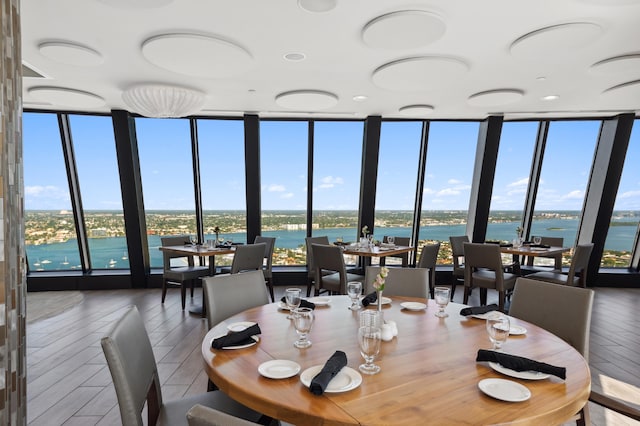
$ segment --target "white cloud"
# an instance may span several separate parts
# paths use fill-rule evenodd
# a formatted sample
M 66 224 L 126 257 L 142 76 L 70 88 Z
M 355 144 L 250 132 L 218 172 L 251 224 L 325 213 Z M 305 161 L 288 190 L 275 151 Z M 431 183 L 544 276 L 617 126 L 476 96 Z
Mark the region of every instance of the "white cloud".
M 440 191 L 438 191 L 437 196 L 444 196 L 459 195 L 460 193 L 460 191 L 453 188 L 447 188 Z
M 424 194 L 434 194 L 435 192 L 436 191 L 431 188 L 424 188 L 423 193 Z
M 619 198 L 631 198 L 640 197 L 640 190 L 635 190 L 633 191 L 626 191 L 619 195 Z
M 281 194 L 280 198 L 287 199 L 291 198 L 295 195 L 293 193 L 289 192 L 287 193 Z
M 564 199 L 580 199 L 584 198 L 584 196 L 583 191 L 577 190 L 573 190 L 575 191 L 572 191 L 562 197 Z
M 455 179 L 449 179 L 447 183 L 451 185 L 462 184 L 462 181 Z
M 56 186 L 51 185 L 43 186 L 37 185 L 32 186 L 26 186 L 24 190 L 25 190 L 25 196 L 37 198 L 60 199 L 64 200 L 68 200 L 69 196 L 68 192 Z
M 321 179 L 321 183 L 318 188 L 328 189 L 326 188 L 332 188 L 337 185 L 342 185 L 344 182 L 343 178 L 341 177 L 326 176 Z
M 267 190 L 270 192 L 282 192 L 286 191 L 286 189 L 284 185 L 274 184 L 272 184 L 268 186 Z
M 528 178 L 524 178 L 508 184 L 507 186 L 508 188 L 519 187 L 527 186 L 529 181 L 529 179 Z

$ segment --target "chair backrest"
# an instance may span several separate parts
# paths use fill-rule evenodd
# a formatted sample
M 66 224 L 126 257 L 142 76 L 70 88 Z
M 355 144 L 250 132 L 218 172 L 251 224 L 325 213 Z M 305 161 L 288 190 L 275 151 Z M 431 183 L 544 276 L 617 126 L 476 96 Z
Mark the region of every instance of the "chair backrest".
M 180 246 L 191 242 L 188 235 L 178 235 L 176 236 L 171 236 L 161 237 L 161 244 L 163 247 L 170 246 Z M 180 258 L 186 258 L 189 266 L 194 266 L 193 256 L 188 256 L 184 254 L 165 252 L 163 250 L 163 267 L 165 271 L 171 269 L 171 259 Z
M 564 238 L 562 237 L 555 237 L 541 236 L 541 244 L 545 244 L 554 247 L 562 247 L 564 243 Z
M 275 244 L 276 237 L 264 237 L 259 235 L 255 237 L 254 244 L 264 243 L 266 244 L 264 256 L 266 260 L 266 264 L 264 267 L 265 277 L 270 278 L 272 275 L 272 267 L 273 255 Z
M 581 353 L 585 359 L 588 359 L 591 316 L 594 294 L 593 290 L 567 286 L 520 277 L 516 282 L 509 311 L 509 315 L 534 324 L 550 332 L 563 339 Z
M 111 331 L 101 339 L 102 348 L 105 355 L 115 388 L 123 426 L 139 426 L 143 425 L 141 413 L 146 400 L 148 402 L 149 424 L 155 424 L 162 404 L 162 398 L 156 363 L 151 344 L 142 319 L 136 307 L 132 306 L 116 323 Z
M 306 249 L 307 261 L 308 275 L 310 279 L 315 279 L 315 264 L 313 255 L 312 244 L 330 245 L 329 241 L 328 236 L 319 236 L 315 237 L 305 237 Z
M 340 294 L 346 294 L 346 284 L 347 272 L 341 247 L 330 245 L 312 244 L 312 248 L 315 266 L 315 278 L 316 288 L 318 289 L 322 288 L 322 277 L 325 275 L 323 271 L 338 273 L 340 274 L 340 291 L 339 289 Z
M 422 249 L 417 267 L 420 268 L 435 268 L 440 247 L 440 242 L 433 244 L 425 244 Z
M 391 295 L 423 298 L 427 299 L 429 295 L 429 270 L 424 268 L 390 268 L 385 283 L 384 295 Z M 381 268 L 378 266 L 367 266 L 365 273 L 365 293 L 367 294 L 373 291 L 373 283 Z
M 461 236 L 451 236 L 449 237 L 452 253 L 453 260 L 454 270 L 462 267 L 461 265 L 460 258 L 465 256 L 464 249 L 464 243 L 468 243 L 470 241 L 467 235 Z
M 231 415 L 215 409 L 199 404 L 195 404 L 187 413 L 188 426 L 251 426 L 258 425 L 258 423 L 254 423 Z
M 548 245 L 552 247 L 563 247 L 564 241 L 564 237 L 555 237 L 541 236 L 541 244 Z M 556 259 L 555 266 L 557 269 L 561 269 L 562 259 L 562 253 L 554 255 L 547 256 L 543 255 L 537 256 L 538 257 L 552 258 Z M 527 259 L 527 265 L 533 266 L 536 258 L 537 257 L 529 256 Z M 533 235 L 530 239 L 533 240 Z
M 465 269 L 465 286 L 472 286 L 473 276 L 473 272 L 478 269 L 489 270 L 495 274 L 495 281 L 496 289 L 500 291 L 504 290 L 504 272 L 502 263 L 501 250 L 499 244 L 469 243 L 464 243 Z
M 594 245 L 592 242 L 587 244 L 583 244 L 577 245 L 574 251 L 567 277 L 567 283 L 572 285 L 576 275 L 579 275 L 579 287 L 586 287 L 586 278 L 590 256 Z
M 228 318 L 236 314 L 248 309 L 269 303 L 269 296 L 264 281 L 264 277 L 262 271 L 250 271 L 236 274 L 210 276 L 203 279 L 204 294 L 207 318 L 209 329 Z
M 266 243 L 260 243 L 256 244 L 237 245 L 236 247 L 233 260 L 231 267 L 231 273 L 234 274 L 245 271 L 256 270 L 262 270 L 266 247 Z

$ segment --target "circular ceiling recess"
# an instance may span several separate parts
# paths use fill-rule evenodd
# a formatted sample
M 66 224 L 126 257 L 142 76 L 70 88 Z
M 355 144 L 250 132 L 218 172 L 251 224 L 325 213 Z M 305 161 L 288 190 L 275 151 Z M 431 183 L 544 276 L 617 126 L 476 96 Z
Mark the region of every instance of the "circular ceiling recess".
M 362 39 L 369 47 L 383 49 L 408 49 L 426 46 L 441 38 L 445 32 L 446 26 L 442 18 L 434 13 L 420 10 L 404 10 L 390 13 L 377 17 L 366 24 L 362 30 Z
M 125 9 L 146 9 L 157 8 L 165 6 L 173 2 L 173 0 L 98 0 L 101 2 L 110 6 Z
M 125 103 L 130 107 L 132 111 L 147 117 L 161 118 L 176 117 L 184 117 L 195 113 L 202 109 L 205 99 L 205 95 L 201 92 L 194 90 L 176 86 L 156 84 L 141 84 L 130 87 L 122 93 L 122 97 Z
M 275 99 L 276 103 L 280 106 L 288 109 L 292 109 L 302 111 L 307 111 L 330 108 L 338 104 L 338 97 L 334 94 L 329 92 L 313 90 L 298 90 L 296 91 L 291 91 L 278 94 Z
M 329 11 L 335 8 L 337 4 L 337 0 L 298 0 L 298 4 L 300 8 L 309 12 L 320 13 Z
M 79 108 L 97 108 L 105 105 L 105 100 L 101 97 L 92 93 L 78 90 L 56 87 L 49 87 L 41 86 L 28 89 L 28 93 L 38 100 L 51 103 L 51 104 Z
M 410 91 L 440 89 L 455 83 L 469 71 L 469 66 L 462 60 L 450 57 L 432 56 L 422 56 L 403 59 L 384 64 L 374 71 L 372 77 L 373 82 L 379 87 L 392 90 L 405 91 Z
M 623 55 L 606 59 L 598 62 L 594 64 L 590 67 L 590 71 L 599 74 L 608 74 L 621 73 L 633 71 L 638 72 L 640 69 L 640 54 L 631 54 L 627 55 Z
M 496 89 L 477 93 L 470 96 L 467 101 L 468 105 L 479 107 L 486 107 L 506 105 L 516 102 L 524 96 L 524 92 L 522 90 L 514 89 Z
M 550 26 L 533 31 L 520 37 L 511 44 L 510 48 L 511 54 L 522 59 L 565 55 L 570 54 L 575 49 L 587 46 L 598 38 L 602 32 L 602 27 L 597 24 L 589 22 L 576 22 Z
M 42 55 L 57 62 L 69 65 L 80 66 L 96 66 L 103 63 L 103 58 L 101 54 L 95 50 L 85 46 L 71 42 L 61 41 L 50 41 L 39 44 L 38 49 Z
M 148 61 L 164 69 L 177 73 L 190 76 L 208 78 L 220 78 L 238 74 L 248 70 L 252 64 L 252 55 L 241 46 L 232 42 L 216 36 L 183 33 L 181 34 L 166 34 L 153 37 L 145 41 L 142 46 L 142 53 Z
M 430 114 L 434 111 L 434 107 L 430 105 L 418 104 L 413 105 L 409 105 L 399 108 L 399 112 L 406 116 L 419 117 Z
M 616 85 L 607 89 L 603 91 L 603 94 L 610 94 L 614 93 L 618 94 L 621 91 L 634 91 L 639 90 L 637 94 L 640 94 L 640 80 L 634 80 L 636 81 L 631 81 Z

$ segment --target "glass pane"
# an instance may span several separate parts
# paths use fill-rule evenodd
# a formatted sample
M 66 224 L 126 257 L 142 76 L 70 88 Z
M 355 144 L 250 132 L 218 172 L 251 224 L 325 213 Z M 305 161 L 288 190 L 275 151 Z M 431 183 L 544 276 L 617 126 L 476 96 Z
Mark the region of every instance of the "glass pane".
M 584 201 L 585 192 L 593 160 L 594 152 L 601 125 L 601 121 L 560 121 L 550 123 L 544 155 L 530 235 L 548 237 L 562 237 L 564 247 L 571 247 L 575 245 L 579 220 Z M 563 258 L 563 265 L 569 265 L 571 256 L 568 252 Z M 541 258 L 534 263 L 546 264 L 545 260 L 553 265 L 553 260 Z
M 479 122 L 431 122 L 429 132 L 422 209 L 418 244 L 420 249 L 424 243 L 440 241 L 442 245 L 438 257 L 438 264 L 452 264 L 452 257 L 449 236 L 465 234 L 478 135 L 479 127 Z
M 621 178 L 610 226 L 608 231 L 601 263 L 602 267 L 630 267 L 631 254 L 640 218 L 640 168 L 636 165 L 640 164 L 640 120 L 636 119 L 634 123 Z
M 410 238 L 412 229 L 420 148 L 423 124 L 420 120 L 415 122 L 383 122 L 381 128 L 380 149 L 377 180 L 376 197 L 374 239 L 381 241 L 387 236 Z M 388 257 L 384 262 L 389 265 L 395 264 L 402 265 L 402 259 L 395 257 Z
M 23 132 L 25 231 L 25 247 L 30 271 L 82 270 L 67 177 L 56 114 L 23 113 Z
M 244 128 L 244 123 L 240 120 L 203 120 L 197 120 L 199 148 L 204 234 L 205 241 L 217 237 L 214 230 L 217 226 L 219 230 L 218 238 L 235 242 L 246 242 L 246 210 Z M 216 256 L 215 262 L 217 266 L 226 266 L 231 264 L 233 256 Z
M 192 154 L 189 121 L 185 119 L 169 119 L 135 118 L 138 145 L 148 239 L 149 253 L 152 267 L 162 267 L 162 255 L 159 249 L 161 236 L 169 235 L 190 234 L 195 238 L 196 233 L 194 188 Z
M 69 117 L 82 201 L 92 269 L 129 269 L 129 264 L 120 186 L 119 171 L 116 156 L 112 117 L 77 115 Z
M 260 121 L 260 140 L 262 224 L 262 235 L 268 237 L 276 237 L 273 265 L 306 264 L 304 250 L 306 231 L 306 203 L 308 143 L 308 121 Z
M 511 242 L 517 235 L 516 229 L 521 225 L 528 186 L 531 166 L 539 126 L 538 122 L 508 122 L 503 124 L 495 173 L 486 239 Z

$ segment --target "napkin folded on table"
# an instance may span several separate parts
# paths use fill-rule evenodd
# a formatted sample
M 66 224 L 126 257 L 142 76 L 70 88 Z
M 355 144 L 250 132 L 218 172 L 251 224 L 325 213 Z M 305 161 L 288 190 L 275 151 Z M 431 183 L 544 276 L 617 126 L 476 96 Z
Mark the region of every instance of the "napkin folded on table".
M 346 354 L 342 351 L 336 351 L 327 361 L 321 370 L 311 381 L 309 388 L 312 393 L 316 395 L 320 395 L 323 394 L 330 381 L 332 380 L 347 363 L 347 359 Z
M 299 307 L 304 308 L 309 308 L 313 310 L 316 306 L 315 303 L 307 301 L 308 300 L 301 299 L 301 301 Z M 283 296 L 281 299 L 281 302 L 285 304 L 286 304 L 286 297 Z
M 483 306 L 467 307 L 460 310 L 460 315 L 464 316 L 484 314 L 489 312 L 498 310 L 499 308 L 497 304 L 491 304 L 489 305 Z
M 245 329 L 241 331 L 235 332 L 231 332 L 226 335 L 213 340 L 212 344 L 212 348 L 217 349 L 221 349 L 227 347 L 239 346 L 249 344 L 255 341 L 252 337 L 253 335 L 262 334 L 258 324 L 254 324 L 254 325 Z
M 530 247 L 535 248 L 550 248 L 550 245 L 546 244 L 530 244 Z
M 522 357 L 489 350 L 479 349 L 476 360 L 478 362 L 482 361 L 495 362 L 506 368 L 516 371 L 535 371 L 556 376 L 562 379 L 566 379 L 566 368 L 554 366 L 552 365 Z
M 364 307 L 366 307 L 370 304 L 375 303 L 377 300 L 377 292 L 373 292 L 367 295 L 363 298 L 361 302 Z

